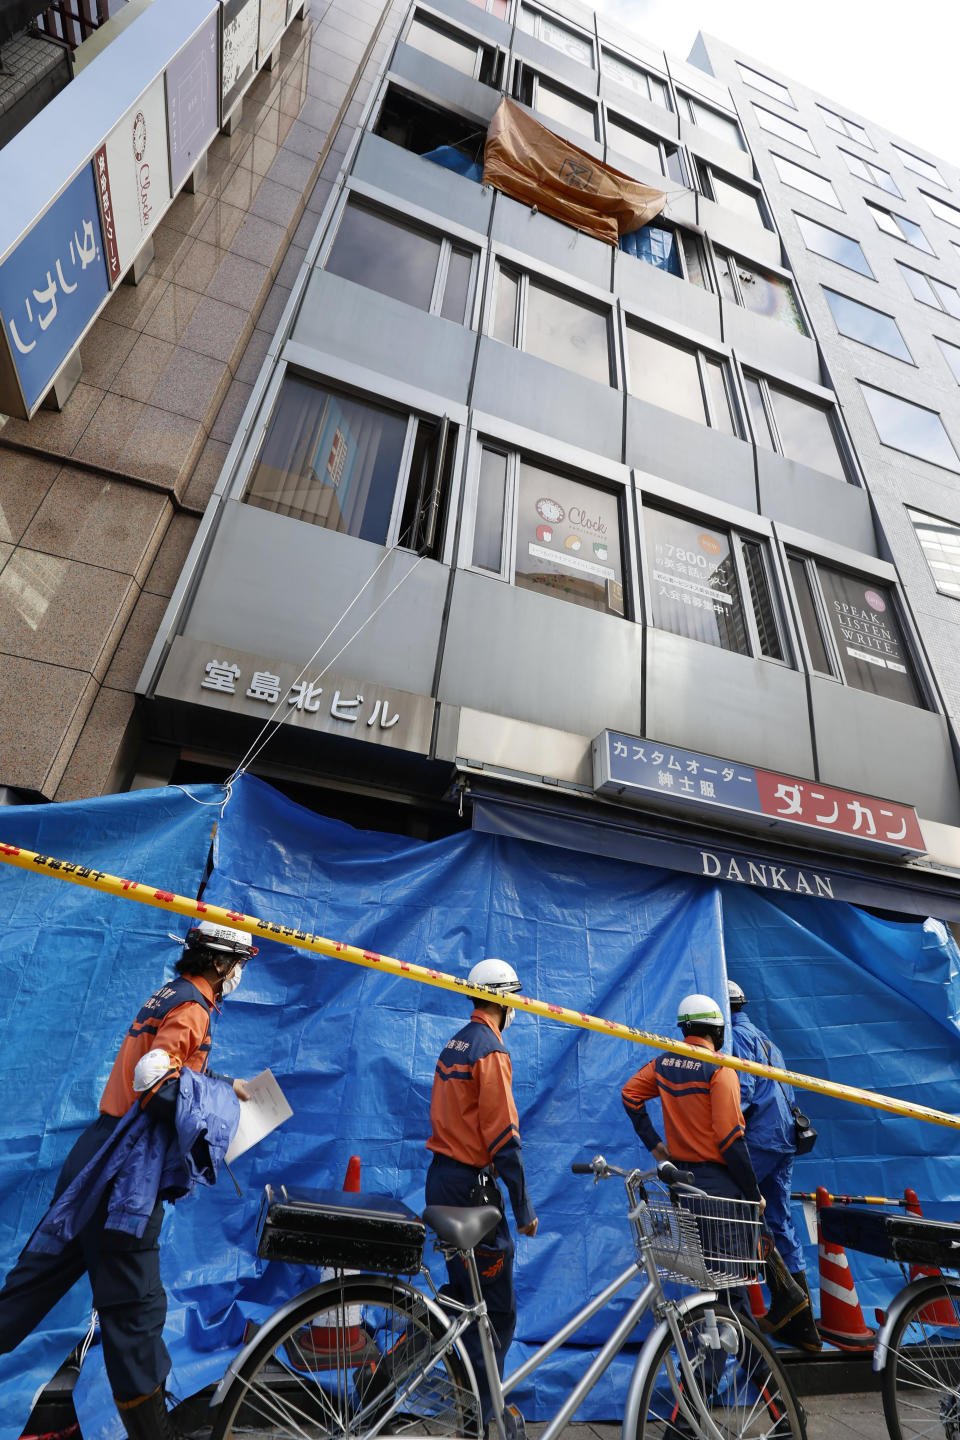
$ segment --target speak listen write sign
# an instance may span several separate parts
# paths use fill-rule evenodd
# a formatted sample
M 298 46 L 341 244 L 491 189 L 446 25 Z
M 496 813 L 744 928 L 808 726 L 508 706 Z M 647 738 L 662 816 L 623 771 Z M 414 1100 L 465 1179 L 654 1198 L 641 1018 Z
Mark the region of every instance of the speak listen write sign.
M 271 1071 L 267 1069 L 246 1084 L 250 1099 L 240 1102 L 240 1117 L 237 1130 L 226 1153 L 227 1164 L 255 1145 L 292 1116 L 293 1112 Z

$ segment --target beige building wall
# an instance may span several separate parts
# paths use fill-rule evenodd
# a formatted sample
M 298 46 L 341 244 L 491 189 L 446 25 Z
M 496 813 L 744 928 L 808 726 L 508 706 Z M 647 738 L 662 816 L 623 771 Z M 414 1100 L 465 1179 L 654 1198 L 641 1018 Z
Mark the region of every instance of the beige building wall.
M 52 799 L 71 799 L 123 788 L 131 776 L 138 747 L 134 686 L 372 84 L 396 33 L 391 0 L 315 0 L 315 10 L 285 33 L 277 67 L 256 77 L 233 133 L 215 138 L 197 192 L 178 196 L 154 235 L 155 258 L 138 286 L 120 285 L 81 347 L 83 375 L 61 412 L 42 411 L 30 422 L 0 418 L 0 784 Z

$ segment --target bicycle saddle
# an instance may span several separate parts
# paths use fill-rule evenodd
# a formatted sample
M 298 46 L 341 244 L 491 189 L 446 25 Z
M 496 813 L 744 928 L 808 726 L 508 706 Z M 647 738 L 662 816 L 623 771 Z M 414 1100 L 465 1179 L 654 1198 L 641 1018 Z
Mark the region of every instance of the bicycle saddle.
M 500 1212 L 494 1206 L 470 1207 L 456 1207 L 432 1204 L 423 1211 L 423 1219 L 436 1233 L 440 1240 L 460 1250 L 474 1249 L 496 1226 L 500 1218 Z

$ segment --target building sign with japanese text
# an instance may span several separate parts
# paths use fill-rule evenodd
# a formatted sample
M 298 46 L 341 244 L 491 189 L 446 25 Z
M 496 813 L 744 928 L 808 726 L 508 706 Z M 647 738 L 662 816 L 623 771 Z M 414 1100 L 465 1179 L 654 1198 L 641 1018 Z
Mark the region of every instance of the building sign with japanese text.
M 196 166 L 217 131 L 219 122 L 219 34 L 218 15 L 214 13 L 168 65 L 165 72 L 171 189 L 175 195 Z
M 5 338 L 28 414 L 36 408 L 108 293 L 107 271 L 93 168 L 87 163 L 0 266 L 0 310 Z
M 106 256 L 112 285 L 116 284 L 129 267 L 170 203 L 171 197 L 163 77 L 158 77 L 107 137 L 94 156 L 94 168 L 100 200 Z
M 763 828 L 801 831 L 808 842 L 814 837 L 841 848 L 862 847 L 908 857 L 925 853 L 925 845 L 915 809 L 897 802 L 838 789 L 820 782 L 790 777 L 649 740 L 605 730 L 593 744 L 594 785 L 597 792 L 624 799 L 655 800 L 657 807 L 701 812 L 739 812 L 746 821 L 763 819 Z
M 222 8 L 222 55 L 221 76 L 222 113 L 225 120 L 247 87 L 256 69 L 259 14 L 259 0 L 224 0 Z
M 316 662 L 302 677 L 297 662 L 272 659 L 178 636 L 166 661 L 156 692 L 160 696 L 216 707 L 264 721 L 281 721 L 311 730 L 424 754 L 429 752 L 435 704 L 431 698 L 334 673 L 321 674 L 323 661 Z

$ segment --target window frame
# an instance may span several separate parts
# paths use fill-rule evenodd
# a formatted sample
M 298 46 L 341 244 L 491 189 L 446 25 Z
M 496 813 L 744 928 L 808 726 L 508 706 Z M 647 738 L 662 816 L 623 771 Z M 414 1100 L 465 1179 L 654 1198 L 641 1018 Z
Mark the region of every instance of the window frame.
M 738 143 L 736 147 L 740 152 L 749 154 L 749 148 L 738 116 L 733 112 L 726 112 L 697 95 L 678 88 L 676 92 L 681 119 L 697 127 L 703 133 L 712 135 L 715 139 L 722 140 L 718 132 L 702 125 L 696 115 L 695 107 L 700 106 L 728 123 L 737 131 Z
M 657 626 L 653 620 L 653 566 L 648 553 L 647 510 L 655 510 L 676 519 L 724 532 L 728 537 L 751 654 L 739 658 L 767 663 L 789 670 L 796 670 L 796 648 L 792 639 L 771 536 L 725 520 L 716 520 L 707 513 L 682 504 L 672 503 L 652 490 L 644 490 L 637 494 L 638 530 L 638 551 L 644 624 L 664 634 L 706 645 L 725 654 L 740 655 L 737 651 Z M 743 554 L 744 543 L 758 545 L 777 636 L 783 654 L 781 658 L 764 654 L 761 649 L 759 628 L 751 595 L 749 579 Z
M 918 191 L 926 202 L 932 214 L 944 224 L 954 229 L 960 229 L 960 207 L 950 203 L 939 196 L 930 195 L 922 189 Z M 948 212 L 957 218 L 952 219 L 944 212 Z
M 643 98 L 639 90 L 618 80 L 609 70 L 604 68 L 603 59 L 605 53 L 609 53 L 614 60 L 643 76 L 647 84 L 646 102 L 667 114 L 675 114 L 675 109 L 669 81 L 665 75 L 661 76 L 638 59 L 616 48 L 601 38 L 599 45 L 599 60 L 598 73 L 601 79 L 618 86 L 621 91 L 628 91 Z M 653 98 L 651 81 L 656 86 L 658 93 L 662 95 L 662 100 Z
M 947 520 L 918 509 L 910 504 L 905 504 L 905 509 L 920 550 L 937 593 L 954 600 L 960 601 L 960 523 Z M 956 533 L 958 546 L 957 580 L 952 589 L 944 589 L 923 544 L 918 528 L 918 521 L 922 524 L 926 522 L 949 527 Z
M 943 355 L 945 363 L 955 382 L 960 386 L 960 342 L 948 341 L 942 337 L 934 335 L 935 340 Z M 956 351 L 958 357 L 956 370 L 946 353 L 947 349 Z
M 441 533 L 433 537 L 432 558 L 449 565 L 456 528 L 456 503 L 466 429 L 462 407 L 454 405 L 442 411 L 421 404 L 411 395 L 384 394 L 363 388 L 339 376 L 316 372 L 296 362 L 282 361 L 277 367 L 264 393 L 250 439 L 229 489 L 229 498 L 245 505 L 273 419 L 279 406 L 284 384 L 288 377 L 377 410 L 384 410 L 407 419 L 385 537 L 379 544 L 385 551 L 395 547 L 416 554 L 411 545 L 399 545 L 399 537 L 411 476 L 418 427 L 421 422 L 437 426 L 442 448 L 435 463 L 439 494 L 449 456 L 449 485 Z M 304 525 L 314 525 L 314 521 L 286 515 Z M 344 531 L 330 531 L 350 539 L 361 538 Z M 432 398 L 423 393 L 423 401 Z M 313 526 L 325 531 L 327 526 Z
M 891 141 L 891 147 L 905 168 L 925 179 L 930 183 L 937 184 L 948 190 L 950 185 L 943 178 L 936 163 L 920 157 Z
M 620 390 L 621 375 L 616 337 L 616 311 L 614 303 L 608 295 L 605 300 L 588 288 L 574 289 L 568 275 L 561 279 L 552 274 L 530 268 L 528 261 L 515 256 L 514 251 L 498 251 L 492 257 L 492 282 L 489 286 L 489 301 L 483 335 L 499 344 L 493 332 L 500 290 L 500 277 L 506 271 L 518 283 L 517 300 L 514 318 L 514 337 L 510 344 L 512 348 L 535 359 L 544 359 L 525 349 L 523 341 L 526 331 L 530 282 L 568 302 L 606 316 L 609 387 Z M 544 360 L 544 363 L 552 363 L 583 380 L 604 384 L 565 365 Z
M 636 570 L 636 559 L 630 528 L 629 486 L 624 482 L 601 476 L 585 470 L 578 465 L 541 452 L 517 439 L 507 439 L 474 427 L 469 434 L 470 449 L 466 473 L 466 487 L 456 567 L 516 588 L 516 548 L 518 531 L 520 467 L 524 463 L 555 472 L 569 481 L 612 497 L 616 504 L 619 530 L 621 582 L 624 614 L 610 613 L 605 618 L 633 623 L 637 619 L 635 587 L 631 576 Z M 506 458 L 503 520 L 501 530 L 501 564 L 499 572 L 480 566 L 473 561 L 482 458 L 485 449 Z
M 824 117 L 828 116 L 840 123 L 835 125 L 831 124 L 829 119 L 824 118 L 823 122 L 833 133 L 844 135 L 847 139 L 860 144 L 877 154 L 876 147 L 870 139 L 867 130 L 857 122 L 852 122 L 816 101 L 817 108 Z M 857 129 L 861 134 L 851 134 L 847 126 Z
M 841 421 L 840 412 L 836 402 L 804 389 L 791 380 L 782 380 L 776 375 L 769 375 L 748 367 L 743 367 L 744 380 L 752 380 L 758 383 L 762 406 L 772 442 L 772 447 L 760 443 L 756 437 L 752 407 L 748 400 L 744 407 L 747 415 L 749 440 L 757 449 L 776 454 L 785 461 L 801 465 L 836 482 L 859 486 L 861 482 L 852 447 L 849 443 Z M 786 454 L 774 403 L 770 395 L 770 385 L 777 389 L 782 389 L 795 399 L 825 413 L 836 447 L 840 467 L 844 474 L 844 480 Z
M 922 299 L 915 293 L 908 280 L 904 277 L 904 283 L 911 297 L 915 302 L 938 310 L 942 313 L 960 320 L 960 290 L 955 286 L 902 261 L 896 260 L 897 265 L 903 270 L 918 275 L 926 282 L 930 292 L 934 297 L 935 304 L 926 298 Z M 950 309 L 942 302 L 937 286 L 942 286 L 957 295 L 957 307 L 956 311 Z
M 468 330 L 476 330 L 483 287 L 481 270 L 486 248 L 481 237 L 473 235 L 454 221 L 450 221 L 450 229 L 441 228 L 432 214 L 428 217 L 418 207 L 410 205 L 403 212 L 396 208 L 397 197 L 368 187 L 361 182 L 351 182 L 345 188 L 333 214 L 313 268 L 325 272 L 346 211 L 350 205 L 371 212 L 387 221 L 422 234 L 425 238 L 440 242 L 440 250 L 428 309 L 410 305 L 420 313 L 440 318 L 449 269 L 451 254 L 456 250 L 472 250 L 471 269 L 464 320 L 458 323 Z M 362 286 L 379 294 L 384 294 L 371 286 Z M 396 301 L 402 304 L 411 304 L 407 301 Z
M 681 275 L 676 276 L 619 248 L 617 254 L 626 254 L 628 259 L 637 259 L 637 263 L 648 264 L 649 268 L 671 275 L 671 279 L 679 279 L 702 290 L 707 294 L 716 294 L 716 285 L 703 236 L 697 234 L 678 222 L 667 220 L 661 214 L 656 216 L 643 228 L 647 229 L 651 226 L 657 229 L 671 232 L 680 238 L 675 248 L 680 259 Z M 701 273 L 705 282 L 702 286 L 690 278 L 687 248 L 688 243 L 698 250 Z
M 767 134 L 773 135 L 784 142 L 793 145 L 804 153 L 820 158 L 819 153 L 812 137 L 806 127 L 779 115 L 756 102 L 751 100 L 751 104 L 757 116 L 757 125 Z M 770 116 L 792 131 L 799 131 L 806 139 L 806 145 L 800 140 L 793 139 L 789 133 L 784 134 L 763 122 L 762 116 Z
M 521 57 L 516 57 L 513 78 L 509 91 L 510 96 L 519 103 L 526 105 L 541 118 L 540 123 L 560 124 L 577 134 L 579 140 L 601 145 L 600 109 L 597 97 L 583 94 L 567 81 Z M 594 124 L 593 135 L 589 135 L 548 114 L 539 108 L 537 101 L 541 84 L 556 91 L 564 98 L 585 109 L 592 109 Z M 520 93 L 529 84 L 531 99 L 527 101 Z
M 639 132 L 639 138 L 656 147 L 660 158 L 660 173 L 663 179 L 690 189 L 690 168 L 683 144 L 678 141 L 668 138 L 649 128 L 636 118 L 626 114 L 615 105 L 611 106 L 608 101 L 602 104 L 605 154 L 612 148 L 617 155 L 622 155 L 633 164 L 640 165 L 640 161 L 636 160 L 618 147 L 610 135 L 610 126 L 614 125 L 623 130 Z M 671 151 L 684 178 L 678 179 L 669 173 L 667 149 Z
M 473 72 L 471 78 L 492 88 L 499 88 L 505 63 L 505 54 L 502 48 L 467 31 L 462 30 L 454 23 L 438 13 L 418 5 L 409 16 L 403 32 L 402 41 L 422 54 L 430 56 L 409 40 L 409 33 L 415 22 L 419 21 L 423 25 L 462 44 L 474 46 L 476 52 Z M 482 75 L 485 61 L 490 62 L 490 73 L 485 79 Z
M 717 293 L 722 298 L 730 298 L 723 296 L 720 265 L 726 262 L 737 306 L 751 313 L 757 314 L 744 301 L 740 268 L 757 270 L 765 279 L 780 281 L 791 289 L 795 308 L 801 323 L 801 329 L 790 328 L 805 338 L 811 338 L 810 326 L 793 275 L 775 267 L 744 259 L 724 246 L 714 245 L 713 252 L 717 275 Z
M 916 367 L 916 363 L 901 330 L 896 317 L 853 296 L 842 293 L 831 286 L 821 284 L 831 318 L 839 336 L 865 346 L 873 351 Z M 900 355 L 843 330 L 828 297 L 832 294 L 836 295 L 842 300 L 878 315 L 892 323 L 906 352 L 906 356 Z
M 857 238 L 840 231 L 798 211 L 793 211 L 794 219 L 827 231 L 857 246 L 867 268 L 863 270 L 847 265 L 843 262 L 818 250 L 812 249 L 804 232 L 802 224 L 798 223 L 798 228 L 804 247 L 809 253 L 840 267 L 852 274 L 858 275 L 875 282 L 876 278 L 862 245 Z
M 577 60 L 567 52 L 542 35 L 543 22 L 555 25 L 558 29 L 568 31 L 571 35 L 588 43 L 591 49 L 591 59 L 588 67 L 597 73 L 597 45 L 596 36 L 591 32 L 581 29 L 566 17 L 550 12 L 528 0 L 519 0 L 516 11 L 515 22 L 518 31 L 531 36 L 571 62 L 586 65 L 587 62 Z M 525 10 L 533 15 L 535 23 L 533 30 L 529 30 L 521 23 L 521 16 Z
M 900 215 L 872 200 L 865 200 L 866 207 L 872 214 L 879 230 L 892 238 L 898 238 L 912 248 L 916 248 L 919 252 L 937 258 L 934 250 L 918 222 L 912 221 L 908 217 Z M 923 239 L 924 244 L 919 244 L 908 236 L 901 227 L 904 221 L 916 227 Z M 878 213 L 887 216 L 893 223 L 898 233 L 894 236 L 892 231 L 882 226 L 877 218 Z
M 909 675 L 917 692 L 919 703 L 909 708 L 936 712 L 925 668 L 918 662 L 921 654 L 901 601 L 899 582 L 858 570 L 843 562 L 802 550 L 791 544 L 785 547 L 790 596 L 795 608 L 796 626 L 805 672 L 811 676 L 827 680 L 864 695 L 898 704 L 909 704 L 853 685 L 846 679 L 840 654 L 818 572 L 820 564 L 860 583 L 871 584 L 884 591 L 889 600 L 903 642 L 905 655 L 909 662 Z M 831 669 L 828 673 L 813 666 L 799 602 L 790 570 L 792 561 L 800 561 L 805 572 L 823 647 Z
M 857 179 L 862 183 L 870 184 L 897 199 L 903 200 L 904 198 L 891 172 L 879 165 L 843 148 L 838 145 L 838 149 L 843 156 L 849 172 L 852 177 Z M 868 174 L 866 178 L 862 175 L 850 164 L 851 160 L 862 166 L 867 170 Z M 885 184 L 877 179 L 874 172 L 886 176 L 890 184 Z
M 705 157 L 696 154 L 693 158 L 692 177 L 696 190 L 705 198 L 730 214 L 735 214 L 748 223 L 753 223 L 739 211 L 735 211 L 716 198 L 713 171 L 717 171 L 721 180 L 732 188 L 741 190 L 754 198 L 760 227 L 771 232 L 775 230 L 771 213 L 762 188 L 757 182 L 732 173 Z
M 931 465 L 952 474 L 960 474 L 960 451 L 943 420 L 942 413 L 934 408 L 903 396 L 874 383 L 858 379 L 865 408 L 869 416 L 880 445 L 897 453 L 908 456 L 912 460 Z M 949 465 L 942 462 L 892 444 L 881 435 L 879 425 L 874 416 L 865 392 L 869 390 L 884 395 L 902 404 L 935 416 L 939 422 L 942 433 L 954 455 L 955 465 Z
M 774 80 L 737 59 L 735 62 L 743 84 L 796 111 L 797 107 L 793 100 L 788 87 L 781 82 Z M 761 85 L 757 85 L 747 78 L 748 75 L 756 76 L 761 80 L 766 81 L 767 86 L 776 87 L 777 94 Z
M 845 213 L 843 205 L 829 176 L 822 175 L 797 161 L 771 150 L 770 152 L 780 183 L 813 201 L 820 203 L 841 213 Z M 781 175 L 778 161 L 812 176 L 815 180 L 820 180 L 828 186 L 834 197 L 835 203 L 797 185 Z
M 623 310 L 623 387 L 627 395 L 658 410 L 664 408 L 631 389 L 629 329 L 648 333 L 653 339 L 694 356 L 705 414 L 704 421 L 696 421 L 678 411 L 669 410 L 665 412 L 730 438 L 744 440 L 746 433 L 742 409 L 731 355 L 721 348 L 711 349 L 702 342 L 679 335 L 630 311 Z M 715 403 L 707 372 L 708 362 L 719 363 L 730 416 L 732 434 L 716 424 Z

